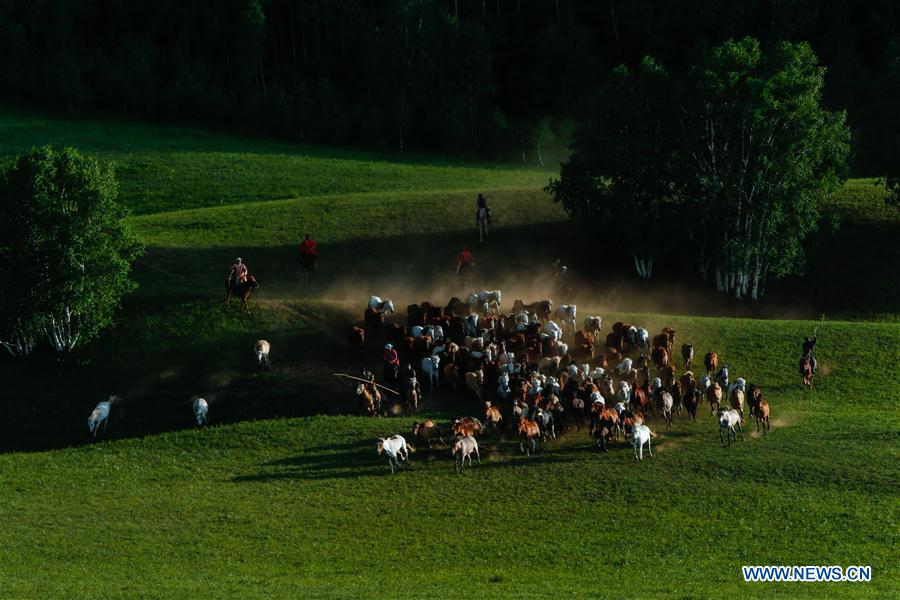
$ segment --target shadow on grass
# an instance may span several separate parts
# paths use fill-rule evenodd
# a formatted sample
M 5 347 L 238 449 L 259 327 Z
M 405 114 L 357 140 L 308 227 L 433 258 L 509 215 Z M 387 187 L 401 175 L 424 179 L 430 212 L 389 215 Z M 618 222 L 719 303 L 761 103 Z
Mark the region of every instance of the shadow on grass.
M 326 448 L 335 448 L 339 445 L 312 448 L 306 453 L 260 464 L 262 472 L 237 476 L 230 480 L 234 483 L 261 482 L 296 479 L 305 480 L 350 479 L 388 475 L 387 457 L 376 455 L 374 446 L 366 439 L 344 445 L 345 452 L 320 452 Z M 477 459 L 471 468 L 477 471 L 482 470 L 532 468 L 536 465 L 567 463 L 575 459 L 564 456 L 570 449 L 544 450 L 527 457 L 511 447 L 502 450 L 492 451 L 482 450 L 482 461 L 479 465 Z M 409 464 L 404 463 L 400 471 L 415 471 L 418 464 L 434 465 L 429 469 L 440 468 L 434 464 L 444 462 L 449 470 L 454 470 L 455 464 L 448 451 L 436 454 L 422 453 L 412 453 Z M 570 450 L 584 452 L 585 448 L 574 448 Z

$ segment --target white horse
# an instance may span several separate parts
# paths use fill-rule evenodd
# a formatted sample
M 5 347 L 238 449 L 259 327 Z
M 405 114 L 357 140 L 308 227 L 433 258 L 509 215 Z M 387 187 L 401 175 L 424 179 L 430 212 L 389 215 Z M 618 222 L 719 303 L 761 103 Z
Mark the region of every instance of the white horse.
M 383 300 L 377 296 L 370 296 L 368 303 L 368 307 L 377 312 L 383 314 L 387 312 L 394 313 L 394 306 L 392 301 L 388 299 Z
M 602 318 L 599 316 L 589 316 L 585 318 L 584 325 L 584 330 L 589 333 L 594 334 L 599 334 L 601 330 L 602 326 Z
M 719 416 L 719 425 L 720 441 L 726 446 L 725 437 L 727 437 L 727 445 L 730 446 L 733 438 L 735 442 L 739 431 L 741 439 L 744 442 L 740 412 L 733 409 L 728 410 L 720 409 L 718 414 Z M 725 434 L 723 438 L 723 431 Z
M 500 290 L 483 290 L 470 293 L 467 299 L 471 312 L 480 312 L 486 315 L 494 312 L 499 315 L 502 298 L 502 294 Z
M 269 369 L 269 363 L 270 343 L 265 340 L 258 340 L 254 346 L 254 352 L 258 361 L 260 368 Z
M 744 378 L 738 378 L 728 386 L 728 397 L 731 398 L 734 394 L 737 389 L 740 389 L 741 391 L 746 393 L 746 382 Z
M 723 365 L 716 376 L 716 380 L 722 388 L 726 392 L 729 388 L 729 371 L 727 365 Z
M 643 447 L 645 443 L 648 448 L 649 455 L 652 457 L 651 437 L 654 436 L 649 427 L 643 424 L 635 424 L 633 427 L 633 443 L 635 459 L 639 460 L 643 460 Z
M 663 417 L 667 423 L 667 427 L 671 427 L 673 417 L 672 412 L 674 401 L 673 396 L 667 391 L 663 389 L 660 396 L 660 410 Z
M 422 359 L 421 366 L 422 371 L 427 381 L 428 381 L 429 389 L 433 390 L 437 388 L 439 384 L 439 372 L 440 356 L 436 355 L 432 355 Z
M 454 442 L 451 449 L 452 455 L 455 459 L 457 468 L 460 472 L 464 467 L 466 458 L 468 458 L 470 467 L 472 467 L 472 455 L 474 452 L 479 464 L 481 464 L 479 451 L 477 442 L 475 438 L 471 436 L 467 436 Z
M 649 349 L 649 345 L 650 339 L 649 333 L 646 328 L 641 327 L 636 329 L 634 336 L 634 342 L 636 346 L 640 348 L 642 352 L 646 353 Z
M 107 401 L 103 401 L 98 403 L 88 418 L 88 431 L 95 437 L 100 426 L 102 424 L 105 430 L 108 425 L 108 418 L 110 413 L 111 405 L 120 400 L 118 396 L 111 396 Z
M 703 375 L 700 380 L 698 389 L 700 390 L 705 398 L 707 389 L 712 386 L 712 379 L 707 375 Z
M 623 376 L 630 374 L 631 370 L 632 370 L 633 362 L 631 358 L 625 358 L 620 364 L 616 366 L 614 370 L 618 375 Z
M 209 407 L 207 401 L 202 398 L 195 398 L 192 404 L 193 412 L 198 426 L 202 426 L 208 424 L 208 413 Z
M 479 242 L 483 242 L 488 236 L 488 228 L 489 216 L 487 208 L 478 208 L 476 218 L 476 222 L 479 235 Z
M 512 393 L 510 386 L 510 379 L 508 374 L 505 372 L 498 378 L 498 386 L 496 390 L 496 393 L 499 398 L 505 402 L 507 400 L 511 397 Z
M 605 374 L 605 370 L 601 367 L 595 367 L 590 371 L 588 375 L 591 380 L 596 380 L 602 378 Z
M 528 313 L 521 313 L 515 316 L 515 330 L 520 332 L 526 330 L 530 322 Z
M 401 460 L 409 463 L 409 447 L 404 437 L 397 434 L 387 438 L 379 438 L 377 445 L 377 451 L 380 456 L 383 452 L 388 457 L 391 474 L 395 474 L 395 467 L 399 469 Z
M 442 326 L 438 325 L 439 326 L 428 326 L 423 329 L 422 334 L 432 338 L 434 341 L 440 340 L 444 338 L 444 334 Z M 412 331 L 412 336 L 416 337 L 415 332 L 415 326 Z
M 466 336 L 473 337 L 477 336 L 477 329 L 479 317 L 477 313 L 473 313 L 467 316 L 465 320 Z
M 552 340 L 557 341 L 561 340 L 563 336 L 563 329 L 558 324 L 551 320 L 543 327 L 543 332 L 551 338 Z
M 624 404 L 630 401 L 631 395 L 631 387 L 629 383 L 625 381 L 621 381 L 619 384 L 619 388 L 616 394 L 615 399 L 620 403 Z
M 561 324 L 564 330 L 569 329 L 574 333 L 577 328 L 576 322 L 577 306 L 575 305 L 559 305 L 555 312 L 557 319 Z

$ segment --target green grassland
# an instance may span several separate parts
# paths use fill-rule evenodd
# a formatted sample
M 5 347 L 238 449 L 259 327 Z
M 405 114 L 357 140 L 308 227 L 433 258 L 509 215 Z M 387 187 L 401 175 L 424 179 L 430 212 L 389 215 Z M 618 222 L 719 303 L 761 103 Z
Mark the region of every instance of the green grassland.
M 511 166 L 501 167 L 426 156 L 380 155 L 369 152 L 251 140 L 197 130 L 102 120 L 65 120 L 0 108 L 0 164 L 33 145 L 73 146 L 102 160 L 116 164 L 122 200 L 137 215 L 184 209 L 313 196 L 374 192 L 403 192 L 428 190 L 534 188 L 546 185 L 550 173 Z
M 344 338 L 371 294 L 392 295 L 402 314 L 406 303 L 465 294 L 452 274 L 452 258 L 462 244 L 476 245 L 471 213 L 476 191 L 486 192 L 499 219 L 488 245 L 476 248 L 476 284 L 536 298 L 548 288 L 546 262 L 584 247 L 562 211 L 542 193 L 550 172 L 281 144 L 171 127 L 99 120 L 71 121 L 0 109 L 0 162 L 32 144 L 68 144 L 118 165 L 122 198 L 135 212 L 132 222 L 149 247 L 134 271 L 140 288 L 124 301 L 116 326 L 68 361 L 39 355 L 25 363 L 2 359 L 4 448 L 17 449 L 0 455 L 0 598 L 250 597 L 648 597 L 891 596 L 899 583 L 897 548 L 900 415 L 895 406 L 900 324 L 840 321 L 842 315 L 895 321 L 900 215 L 873 181 L 851 180 L 828 204 L 843 226 L 810 250 L 820 260 L 800 283 L 812 294 L 855 294 L 859 311 L 830 312 L 825 322 L 707 317 L 735 312 L 710 303 L 702 289 L 676 302 L 671 282 L 632 285 L 615 273 L 585 273 L 578 314 L 603 314 L 605 330 L 620 317 L 654 329 L 670 324 L 701 353 L 714 348 L 737 375 L 762 386 L 773 409 L 773 432 L 759 437 L 748 420 L 746 442 L 722 449 L 713 418 L 701 410 L 696 425 L 679 416 L 670 432 L 655 419 L 654 457 L 637 464 L 623 443 L 605 455 L 592 449 L 586 432 L 569 432 L 533 458 L 521 457 L 513 440 L 483 442 L 483 465 L 456 475 L 446 449 L 412 454 L 412 466 L 392 478 L 374 448 L 376 436 L 410 430 L 413 417 L 354 417 L 355 399 L 331 374 L 378 364 L 376 339 L 361 360 L 347 353 Z M 756 564 L 873 565 L 870 584 L 744 584 L 739 567 Z M 220 304 L 223 278 L 234 255 L 244 256 L 262 283 L 249 318 Z M 321 281 L 311 286 L 300 283 L 295 264 L 296 242 L 309 229 L 323 245 Z M 798 341 L 818 324 L 820 373 L 813 390 L 803 390 L 796 372 Z M 422 414 L 439 420 L 480 411 L 476 402 L 441 392 L 427 395 Z M 98 441 L 88 444 L 84 422 L 94 404 L 114 392 L 124 397 Z M 210 400 L 212 428 L 194 430 L 189 399 L 197 393 Z M 272 370 L 258 372 L 250 348 L 259 337 L 272 341 Z M 615 263 L 617 256 L 595 254 L 594 263 Z
M 412 466 L 392 478 L 373 448 L 376 436 L 410 429 L 412 418 L 321 417 L 273 420 L 175 432 L 60 451 L 0 456 L 3 569 L 0 579 L 6 596 L 17 597 L 246 597 L 497 596 L 760 597 L 780 593 L 790 596 L 888 597 L 897 585 L 897 435 L 900 425 L 897 411 L 884 406 L 894 397 L 892 378 L 885 378 L 883 367 L 896 358 L 900 326 L 829 322 L 821 347 L 822 375 L 812 391 L 803 391 L 794 372 L 795 341 L 812 323 L 628 315 L 653 327 L 669 322 L 699 348 L 715 347 L 736 373 L 763 384 L 773 408 L 773 431 L 764 437 L 748 432 L 746 440 L 727 450 L 720 446 L 713 418 L 702 410 L 696 425 L 679 416 L 670 432 L 657 419 L 654 457 L 637 464 L 624 444 L 605 455 L 591 449 L 586 432 L 572 432 L 529 459 L 518 455 L 514 442 L 483 442 L 485 464 L 455 475 L 446 450 L 413 453 Z M 741 564 L 871 564 L 874 576 L 870 584 L 744 584 L 739 577 Z M 454 413 L 432 406 L 427 414 L 443 420 Z M 453 407 L 457 413 L 476 413 L 475 401 Z

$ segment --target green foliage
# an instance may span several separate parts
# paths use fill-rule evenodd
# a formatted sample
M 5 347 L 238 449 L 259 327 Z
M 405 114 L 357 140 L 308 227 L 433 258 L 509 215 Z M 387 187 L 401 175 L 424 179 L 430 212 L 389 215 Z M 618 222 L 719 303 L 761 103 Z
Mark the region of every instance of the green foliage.
M 829 113 L 820 106 L 825 74 L 808 43 L 781 42 L 765 53 L 752 37 L 716 46 L 692 72 L 688 81 L 687 106 L 683 135 L 685 166 L 683 170 L 685 194 L 699 196 L 690 222 L 702 229 L 708 248 L 714 257 L 717 287 L 740 298 L 749 294 L 754 300 L 760 295 L 767 279 L 776 279 L 803 270 L 803 241 L 818 224 L 818 204 L 838 187 L 849 150 L 849 133 L 843 113 Z
M 624 231 L 639 275 L 650 278 L 656 242 L 665 212 L 673 191 L 676 109 L 672 82 L 666 70 L 652 58 L 645 57 L 638 72 L 633 74 L 624 64 L 616 68 L 602 87 L 585 124 L 572 147 L 572 156 L 562 164 L 560 179 L 551 182 L 547 190 L 571 214 L 606 232 Z
M 768 45 L 783 40 L 808 40 L 829 70 L 827 105 L 848 108 L 856 137 L 856 167 L 870 174 L 884 174 L 884 119 L 894 98 L 882 81 L 887 47 L 898 29 L 898 14 L 891 2 L 848 3 L 795 1 L 655 3 L 652 10 L 620 0 L 605 2 L 469 2 L 442 0 L 233 0 L 217 3 L 206 0 L 161 0 L 124 3 L 112 0 L 0 0 L 0 100 L 81 114 L 98 112 L 221 127 L 297 140 L 364 145 L 380 149 L 468 151 L 509 160 L 520 155 L 536 124 L 547 115 L 555 122 L 580 116 L 592 97 L 597 77 L 622 63 L 637 71 L 643 57 L 651 52 L 678 76 L 706 50 L 728 39 L 752 34 Z M 540 156 L 527 149 L 529 164 L 556 163 L 543 143 Z
M 132 262 L 142 250 L 125 219 L 125 210 L 116 202 L 117 186 L 111 167 L 105 167 L 69 148 L 59 151 L 47 146 L 33 149 L 20 156 L 8 170 L 0 187 L 0 219 L 4 224 L 0 245 L 0 304 L 4 305 L 3 320 L 4 337 L 11 333 L 32 340 L 45 333 L 58 351 L 71 351 L 78 341 L 87 341 L 109 324 L 121 297 L 134 287 L 128 277 Z
M 881 94 L 878 112 L 881 118 L 881 127 L 882 143 L 880 147 L 884 156 L 891 157 L 884 163 L 886 175 L 884 184 L 887 190 L 891 193 L 890 200 L 900 206 L 900 160 L 897 159 L 900 154 L 900 94 L 900 37 L 896 37 L 888 47 L 885 72 L 880 83 Z

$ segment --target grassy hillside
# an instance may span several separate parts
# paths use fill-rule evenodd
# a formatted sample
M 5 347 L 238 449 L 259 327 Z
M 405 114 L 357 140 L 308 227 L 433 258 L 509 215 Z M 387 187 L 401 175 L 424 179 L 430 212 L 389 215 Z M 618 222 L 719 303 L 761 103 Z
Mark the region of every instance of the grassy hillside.
M 163 247 L 203 247 L 244 245 L 250 247 L 296 245 L 306 232 L 314 232 L 316 239 L 323 244 L 333 244 L 350 240 L 384 238 L 411 235 L 472 231 L 474 227 L 474 199 L 480 190 L 442 191 L 421 190 L 404 192 L 381 192 L 346 195 L 333 195 L 161 213 L 134 218 L 137 232 L 152 245 Z M 497 226 L 509 227 L 558 222 L 566 218 L 565 212 L 540 189 L 493 190 L 488 193 L 493 211 L 499 216 Z
M 0 358 L 5 418 L 0 421 L 0 490 L 1 597 L 358 597 L 545 596 L 636 597 L 889 596 L 899 581 L 896 533 L 900 414 L 893 407 L 900 325 L 827 321 L 819 324 L 821 375 L 812 391 L 802 389 L 795 369 L 799 342 L 817 323 L 666 315 L 747 313 L 708 293 L 695 279 L 635 282 L 618 240 L 602 240 L 602 253 L 540 190 L 550 173 L 255 141 L 191 130 L 107 121 L 73 122 L 0 109 L 0 162 L 36 143 L 68 144 L 119 166 L 123 200 L 138 213 L 131 220 L 149 248 L 134 270 L 140 288 L 125 300 L 116 326 L 67 361 L 39 354 L 25 363 Z M 654 457 L 637 465 L 626 447 L 604 455 L 592 450 L 585 432 L 570 433 L 534 458 L 519 457 L 515 442 L 484 442 L 482 467 L 454 475 L 446 451 L 415 453 L 412 468 L 392 478 L 373 448 L 376 436 L 409 431 L 413 418 L 355 418 L 356 398 L 331 375 L 379 364 L 377 339 L 361 359 L 347 353 L 345 335 L 372 293 L 392 297 L 399 306 L 428 299 L 438 302 L 470 291 L 453 274 L 453 258 L 464 243 L 474 247 L 477 269 L 470 287 L 503 288 L 505 299 L 543 297 L 551 287 L 548 267 L 554 258 L 575 259 L 581 274 L 578 315 L 602 314 L 607 329 L 619 317 L 656 329 L 670 324 L 701 353 L 714 348 L 737 375 L 762 385 L 773 407 L 773 432 L 723 450 L 708 412 L 693 425 L 680 416 L 669 433 L 657 420 Z M 812 241 L 817 266 L 802 281 L 788 282 L 772 313 L 813 315 L 832 296 L 845 314 L 896 316 L 899 216 L 871 181 L 854 180 L 829 202 L 844 227 Z M 754 564 L 873 565 L 871 584 L 743 584 L 739 567 Z M 263 284 L 251 299 L 252 317 L 221 305 L 224 274 L 235 255 L 242 255 Z M 311 286 L 298 280 L 295 243 L 309 230 L 323 243 L 320 279 Z M 426 396 L 423 414 L 440 420 L 480 411 L 478 404 L 441 391 Z M 498 220 L 487 244 L 478 246 L 471 215 L 477 191 L 487 192 Z M 96 402 L 112 393 L 122 396 L 97 444 L 86 437 L 85 419 Z M 197 393 L 210 401 L 213 428 L 193 430 L 189 399 Z M 259 337 L 272 341 L 272 370 L 257 371 L 251 349 Z
M 201 207 L 240 204 L 268 200 L 351 193 L 470 189 L 535 188 L 545 186 L 551 174 L 543 171 L 473 164 L 432 156 L 378 154 L 370 152 L 261 141 L 191 129 L 105 120 L 66 120 L 15 110 L 0 108 L 0 164 L 33 145 L 73 146 L 101 160 L 115 162 L 120 185 L 121 197 L 135 214 L 144 214 Z
M 715 347 L 736 374 L 762 384 L 773 407 L 773 431 L 765 438 L 748 431 L 745 442 L 722 449 L 711 416 L 701 412 L 697 425 L 678 418 L 670 433 L 655 419 L 655 457 L 636 464 L 627 448 L 617 447 L 607 456 L 590 449 L 586 433 L 571 433 L 531 459 L 519 456 L 513 442 L 484 442 L 484 464 L 457 476 L 444 450 L 414 453 L 411 468 L 392 478 L 373 448 L 376 436 L 410 429 L 411 418 L 322 417 L 247 423 L 106 443 L 66 451 L 0 455 L 4 560 L 0 581 L 5 594 L 13 597 L 270 596 L 371 597 L 373 588 L 388 596 L 692 596 L 887 597 L 899 582 L 893 524 L 899 518 L 896 491 L 900 415 L 884 406 L 893 397 L 893 379 L 882 376 L 900 348 L 900 326 L 829 323 L 821 331 L 821 376 L 812 391 L 803 391 L 794 372 L 796 341 L 813 323 L 629 316 L 654 328 L 668 322 L 699 348 Z M 743 584 L 739 568 L 745 564 L 871 564 L 874 578 L 870 584 Z M 430 406 L 429 413 L 438 418 L 477 412 L 476 403 L 462 403 L 448 410 Z

